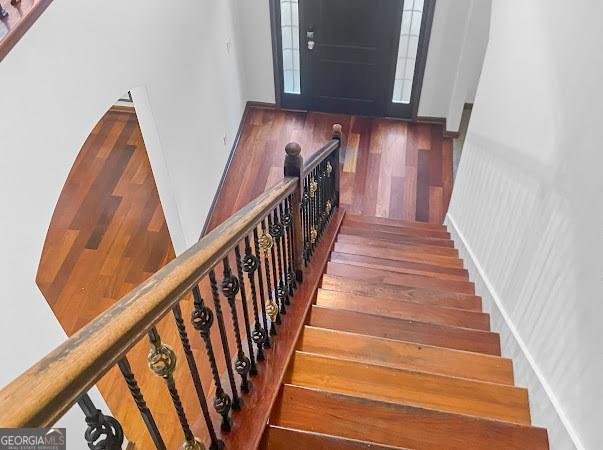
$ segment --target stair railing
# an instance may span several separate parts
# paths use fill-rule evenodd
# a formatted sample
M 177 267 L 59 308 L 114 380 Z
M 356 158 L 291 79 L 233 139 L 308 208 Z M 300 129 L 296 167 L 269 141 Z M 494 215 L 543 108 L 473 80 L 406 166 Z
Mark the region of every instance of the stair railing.
M 304 268 L 309 265 L 326 225 L 339 203 L 339 154 L 342 142 L 341 125 L 334 125 L 332 139 L 304 164 L 299 144 L 287 144 L 283 180 L 259 196 L 92 321 L 0 391 L 0 428 L 51 427 L 76 401 L 85 413 L 88 429 L 85 437 L 90 449 L 120 449 L 124 431 L 117 420 L 97 410 L 86 393 L 111 367 L 118 366 L 155 447 L 160 450 L 166 449 L 166 444 L 125 354 L 143 338 L 149 342 L 148 366 L 152 372 L 163 380 L 178 418 L 186 450 L 198 450 L 204 447 L 193 433 L 182 404 L 182 396 L 195 395 L 208 431 L 210 450 L 225 447 L 216 431 L 208 403 L 212 404 L 219 417 L 222 434 L 232 429 L 232 411 L 243 407 L 242 397 L 249 393 L 250 379 L 261 370 L 261 362 L 270 356 L 271 341 L 278 339 L 279 327 L 287 326 L 284 315 L 299 284 L 303 282 Z M 156 326 L 170 311 L 174 319 L 195 393 L 181 392 L 175 378 L 176 353 L 161 337 Z M 200 376 L 198 364 L 208 364 L 215 386 L 215 397 L 209 402 Z M 206 357 L 202 362 L 193 352 L 189 339 L 190 327 L 202 337 Z M 180 302 L 191 291 L 193 300 L 191 318 L 184 318 Z M 218 358 L 224 358 L 227 375 L 223 382 L 217 363 Z M 215 321 L 221 338 L 215 342 L 210 332 Z M 230 347 L 228 333 L 234 334 L 235 348 Z M 200 286 L 203 280 L 210 285 L 205 294 Z M 231 320 L 225 319 L 223 308 L 228 308 Z

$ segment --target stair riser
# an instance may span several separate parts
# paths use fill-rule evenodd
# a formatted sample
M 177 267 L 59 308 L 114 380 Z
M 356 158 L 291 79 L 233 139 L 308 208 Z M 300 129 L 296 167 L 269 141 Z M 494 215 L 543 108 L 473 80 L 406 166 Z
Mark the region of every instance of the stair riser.
M 304 389 L 286 385 L 270 422 L 283 426 L 334 434 L 352 439 L 370 440 L 390 445 L 412 448 L 418 450 L 548 450 L 546 430 L 500 422 L 477 419 L 467 416 L 432 411 L 425 409 L 403 406 Z
M 420 322 L 406 321 L 378 316 L 373 316 L 356 312 L 313 306 L 307 324 L 313 326 L 397 340 L 493 355 L 500 356 L 500 341 L 498 334 L 474 330 L 444 326 Z
M 387 299 L 380 299 L 320 289 L 317 295 L 316 305 L 336 309 L 341 309 L 367 313 L 405 320 L 412 320 L 450 326 L 475 329 L 485 331 L 490 331 L 490 323 L 488 314 L 455 309 Z
M 465 294 L 445 292 L 422 288 L 418 288 L 390 285 L 383 283 L 372 283 L 356 279 L 325 274 L 322 280 L 322 287 L 331 290 L 351 293 L 364 296 L 378 298 L 384 298 L 444 307 L 464 309 L 481 312 L 481 298 L 474 296 Z
M 442 280 L 461 281 L 469 282 L 469 278 L 468 273 L 462 269 L 453 269 L 427 265 L 427 264 L 404 262 L 370 257 L 333 252 L 330 257 L 330 261 L 345 264 L 373 269 L 398 273 L 423 276 Z
M 302 351 L 364 362 L 373 364 L 406 369 L 508 385 L 514 385 L 512 361 L 507 359 L 480 354 L 393 340 L 306 326 L 300 339 L 297 349 Z

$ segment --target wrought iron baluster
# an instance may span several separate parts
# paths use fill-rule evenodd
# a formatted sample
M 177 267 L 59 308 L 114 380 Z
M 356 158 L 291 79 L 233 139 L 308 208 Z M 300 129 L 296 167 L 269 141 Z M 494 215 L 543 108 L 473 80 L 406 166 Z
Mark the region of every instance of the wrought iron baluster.
M 196 362 L 193 354 L 183 318 L 181 309 L 178 303 L 172 309 L 173 314 L 185 355 L 191 376 L 202 412 L 207 427 L 211 442 L 210 449 L 217 450 L 224 447 L 224 443 L 218 439 L 213 425 L 204 391 Z
M 289 285 L 291 297 L 297 288 L 297 282 L 294 267 L 294 263 L 295 259 L 293 241 L 293 217 L 291 209 L 291 199 L 289 195 L 285 200 L 284 209 L 284 215 L 282 216 L 282 220 L 285 230 L 288 253 L 287 280 Z
M 246 393 L 250 391 L 250 385 L 248 376 L 251 364 L 250 360 L 243 351 L 241 335 L 238 320 L 238 316 L 236 304 L 236 295 L 240 290 L 240 286 L 238 278 L 233 275 L 230 267 L 228 256 L 223 259 L 223 279 L 221 285 L 222 294 L 227 298 L 231 313 L 231 318 L 235 335 L 235 339 L 237 348 L 237 357 L 235 363 L 235 369 L 241 378 L 241 391 Z
M 304 233 L 304 260 L 306 267 L 309 261 L 310 237 L 310 199 L 308 190 L 309 178 L 307 177 L 303 180 L 304 190 L 302 196 L 302 208 L 304 219 L 303 223 Z
M 276 295 L 279 301 L 280 313 L 284 315 L 286 312 L 286 301 L 287 293 L 284 282 L 281 261 L 281 250 L 280 239 L 282 232 L 282 228 L 278 222 L 275 209 L 272 213 L 268 214 L 267 218 L 268 222 L 268 227 L 272 236 L 275 244 L 271 250 L 271 257 Z
M 290 222 L 284 211 L 285 211 L 284 204 L 286 200 L 285 198 L 278 206 L 277 213 L 278 211 L 278 219 L 281 226 L 281 245 L 283 257 L 283 274 L 287 296 L 287 304 L 289 304 L 293 293 L 292 279 L 289 268 L 290 261 L 289 248 L 287 237 L 287 233 Z
M 87 393 L 84 393 L 78 398 L 77 403 L 84 413 L 87 426 L 84 437 L 90 450 L 121 450 L 124 438 L 123 430 L 120 423 L 114 417 L 105 415 L 96 407 Z
M 151 411 L 150 411 L 135 377 L 131 369 L 129 362 L 126 357 L 125 357 L 118 361 L 118 366 L 141 415 L 146 427 L 157 450 L 166 450 L 166 447 L 157 425 Z
M 265 357 L 263 349 L 267 335 L 267 327 L 263 329 L 259 317 L 259 311 L 257 301 L 257 293 L 255 281 L 255 272 L 260 270 L 259 264 L 260 266 L 259 258 L 252 254 L 249 236 L 247 234 L 244 239 L 245 243 L 245 255 L 241 260 L 242 270 L 247 274 L 250 287 L 250 291 L 252 299 L 252 303 L 254 319 L 254 328 L 252 334 L 252 339 L 257 348 L 257 361 L 263 361 Z M 256 233 L 258 232 L 254 229 Z
M 239 245 L 238 243 L 235 247 L 235 254 L 237 270 L 237 273 L 240 285 L 240 294 L 242 303 L 243 315 L 249 352 L 250 367 L 249 372 L 250 376 L 254 376 L 257 375 L 257 370 L 253 346 L 252 334 L 249 316 L 246 291 L 245 286 L 243 273 L 242 260 Z
M 268 299 L 266 302 L 266 312 L 271 321 L 271 327 L 270 332 L 273 336 L 277 334 L 277 325 L 281 323 L 280 316 L 280 309 L 276 299 L 276 289 L 272 290 L 269 259 L 269 254 L 274 252 L 274 242 L 272 237 L 266 228 L 264 219 L 261 223 L 262 234 L 259 241 L 264 257 L 264 266 L 266 270 L 266 279 L 267 283 Z M 275 275 L 275 286 L 277 282 Z M 273 268 L 273 273 L 275 273 L 274 266 Z
M 239 396 L 234 377 L 234 374 L 232 366 L 232 362 L 222 310 L 221 306 L 219 293 L 215 273 L 213 268 L 209 273 L 210 286 L 214 303 L 215 310 L 218 321 L 218 325 L 222 343 L 229 381 L 231 386 L 232 394 L 232 409 L 236 410 L 240 410 L 242 405 L 242 401 Z
M 154 374 L 164 379 L 169 392 L 183 432 L 185 440 L 183 447 L 186 450 L 202 450 L 203 446 L 199 440 L 193 435 L 184 410 L 176 385 L 173 375 L 176 365 L 176 354 L 170 347 L 162 343 L 161 339 L 156 329 L 153 327 L 149 333 L 149 339 L 151 344 L 151 348 L 147 358 L 149 367 Z
M 213 313 L 211 309 L 205 305 L 198 286 L 193 287 L 194 309 L 191 314 L 191 322 L 193 326 L 200 334 L 204 342 L 210 365 L 214 382 L 216 389 L 214 401 L 214 409 L 222 416 L 221 430 L 227 432 L 231 431 L 232 421 L 229 414 L 232 406 L 232 401 L 230 397 L 223 389 L 212 344 L 210 333 L 213 322 Z
M 267 319 L 268 315 L 268 309 L 267 302 L 271 302 L 269 275 L 269 269 L 267 265 L 267 258 L 264 259 L 264 266 L 266 270 L 268 288 L 267 289 L 268 293 L 266 297 L 265 292 L 265 288 L 263 279 L 262 262 L 260 250 L 260 239 L 258 235 L 257 227 L 254 227 L 253 233 L 255 257 L 258 259 L 258 281 L 259 287 L 261 308 L 262 312 L 263 328 L 265 332 L 264 343 L 265 348 L 271 348 L 271 339 L 269 333 L 273 332 L 270 330 L 269 332 Z M 272 316 L 270 316 L 271 322 L 272 320 Z M 274 334 L 277 332 L 274 329 Z
M 316 167 L 311 172 L 311 178 L 309 183 L 310 209 L 311 213 L 310 244 L 310 256 L 314 255 L 315 246 L 317 241 L 318 233 L 317 224 L 318 220 L 317 213 L 317 196 L 318 184 L 316 180 Z

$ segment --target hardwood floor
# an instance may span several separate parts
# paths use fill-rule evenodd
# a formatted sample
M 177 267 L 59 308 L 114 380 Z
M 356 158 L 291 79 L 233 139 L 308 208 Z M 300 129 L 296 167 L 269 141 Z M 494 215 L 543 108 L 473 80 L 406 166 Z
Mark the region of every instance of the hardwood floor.
M 38 285 L 68 335 L 72 334 L 174 257 L 174 251 L 135 113 L 109 111 L 91 132 L 75 162 L 56 207 L 48 232 L 37 276 Z M 440 224 L 447 207 L 451 189 L 451 141 L 442 138 L 442 126 L 329 114 L 277 111 L 251 107 L 242 128 L 241 138 L 208 224 L 209 231 L 281 178 L 285 144 L 291 141 L 300 142 L 305 159 L 328 140 L 333 122 L 343 124 L 347 147 L 344 156 L 341 199 L 350 212 L 412 221 L 419 220 Z M 128 353 L 130 363 L 169 448 L 177 448 L 183 439 L 171 401 L 162 381 L 149 372 L 146 361 L 148 343 L 143 340 Z M 128 439 L 136 443 L 137 448 L 153 448 L 150 439 L 134 403 L 118 370 L 114 367 L 97 385 L 115 416 L 125 427 Z M 183 396 L 184 407 L 195 434 L 204 439 L 207 435 L 182 351 L 173 318 L 169 314 L 157 326 L 164 341 L 173 347 L 180 362 L 176 374 L 176 383 Z M 208 397 L 212 398 L 213 387 L 202 341 L 197 333 L 188 327 L 192 350 L 198 356 L 202 382 Z M 187 325 L 191 310 L 191 299 L 187 297 L 180 303 Z M 423 237 L 410 236 L 398 246 L 402 251 Z M 212 330 L 213 345 L 219 346 L 218 330 L 215 325 Z M 205 299 L 209 298 L 208 287 L 204 281 L 200 287 Z M 455 250 L 442 247 L 434 247 L 445 256 Z M 219 369 L 224 370 L 224 359 L 217 349 Z M 437 234 L 438 228 L 427 228 Z M 352 243 L 358 236 L 349 236 Z M 230 336 L 232 350 L 236 347 Z
M 309 112 L 295 112 L 249 107 L 239 143 L 226 177 L 228 181 L 218 196 L 213 214 L 207 228 L 212 229 L 281 178 L 285 144 L 294 140 L 302 146 L 302 156 L 306 159 L 330 138 L 333 123 L 342 123 L 345 142 L 341 183 L 341 201 L 348 213 L 441 224 L 448 207 L 452 189 L 452 140 L 443 136 L 443 126 L 432 124 L 416 124 L 387 119 Z

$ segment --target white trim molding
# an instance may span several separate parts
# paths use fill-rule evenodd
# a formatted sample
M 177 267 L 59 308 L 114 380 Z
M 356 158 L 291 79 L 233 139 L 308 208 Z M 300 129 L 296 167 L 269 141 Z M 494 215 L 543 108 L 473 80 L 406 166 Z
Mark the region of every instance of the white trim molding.
M 555 394 L 511 319 L 501 299 L 465 237 L 452 216 L 448 213 L 444 223 L 449 226 L 450 233 L 469 273 L 471 278 L 475 283 L 476 294 L 482 297 L 484 311 L 490 314 L 492 329 L 500 334 L 502 355 L 513 359 L 515 378 L 516 385 L 528 388 L 530 399 L 530 407 L 533 425 L 546 428 L 548 432 L 550 450 L 586 450 L 572 424 Z

